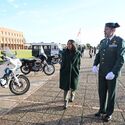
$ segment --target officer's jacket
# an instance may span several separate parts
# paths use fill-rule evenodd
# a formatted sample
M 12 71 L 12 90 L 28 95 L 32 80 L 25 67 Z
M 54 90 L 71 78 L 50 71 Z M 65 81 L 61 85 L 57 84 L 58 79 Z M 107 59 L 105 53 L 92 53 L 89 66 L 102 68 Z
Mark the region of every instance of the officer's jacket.
M 124 63 L 125 49 L 125 41 L 123 41 L 123 39 L 117 36 L 115 36 L 108 42 L 107 43 L 107 39 L 105 39 L 101 40 L 98 53 L 97 53 L 95 58 L 94 65 L 96 65 L 96 67 L 99 63 L 99 74 L 104 75 L 104 76 L 108 74 L 106 73 L 113 72 L 117 77 L 119 73 L 119 72 L 122 67 Z

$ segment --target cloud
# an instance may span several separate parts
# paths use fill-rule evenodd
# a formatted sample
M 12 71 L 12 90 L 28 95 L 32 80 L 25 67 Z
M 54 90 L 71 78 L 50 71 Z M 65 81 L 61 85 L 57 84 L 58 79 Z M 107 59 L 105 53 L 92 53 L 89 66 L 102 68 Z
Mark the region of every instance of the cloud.
M 19 6 L 20 5 L 16 4 L 16 0 L 8 0 L 8 3 L 15 8 L 19 8 Z
M 15 2 L 15 0 L 8 0 L 9 3 L 11 3 Z
M 25 2 L 22 4 L 25 6 L 27 6 L 27 3 Z
M 6 9 L 2 9 L 0 12 L 2 13 L 6 13 L 8 11 Z

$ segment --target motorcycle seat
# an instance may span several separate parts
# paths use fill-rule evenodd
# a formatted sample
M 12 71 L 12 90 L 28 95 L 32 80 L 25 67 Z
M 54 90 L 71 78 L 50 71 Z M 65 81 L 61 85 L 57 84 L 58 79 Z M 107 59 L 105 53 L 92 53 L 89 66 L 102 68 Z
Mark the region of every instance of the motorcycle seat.
M 22 59 L 20 60 L 27 63 L 31 63 L 36 61 L 36 59 Z

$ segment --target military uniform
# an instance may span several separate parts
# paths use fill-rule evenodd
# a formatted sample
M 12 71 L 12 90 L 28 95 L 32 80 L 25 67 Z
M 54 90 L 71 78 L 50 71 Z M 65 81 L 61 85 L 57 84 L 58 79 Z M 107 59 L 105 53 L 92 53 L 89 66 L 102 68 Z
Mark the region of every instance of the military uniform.
M 110 40 L 106 39 L 106 38 L 101 41 L 100 44 L 98 53 L 96 55 L 94 63 L 94 66 L 97 66 L 99 63 L 99 73 L 98 77 L 99 81 L 98 92 L 99 92 L 100 108 L 99 112 L 101 112 L 105 113 L 110 116 L 113 113 L 114 109 L 115 100 L 116 82 L 117 78 L 120 71 L 122 67 L 124 62 L 125 44 L 125 43 L 122 38 L 118 37 L 119 36 L 115 36 Z M 113 72 L 113 73 L 115 76 L 116 77 L 112 80 L 108 80 L 105 78 L 106 76 L 109 72 Z M 108 95 L 107 94 L 108 91 Z M 108 96 L 108 98 L 106 97 Z M 106 99 L 107 98 L 107 101 Z

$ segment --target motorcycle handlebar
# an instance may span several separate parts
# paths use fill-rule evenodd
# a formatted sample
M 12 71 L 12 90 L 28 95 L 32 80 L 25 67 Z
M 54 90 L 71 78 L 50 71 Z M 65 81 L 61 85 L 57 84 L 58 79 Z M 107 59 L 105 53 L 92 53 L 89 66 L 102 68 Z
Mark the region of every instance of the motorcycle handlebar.
M 0 56 L 1 59 L 5 61 L 6 57 L 4 56 Z

